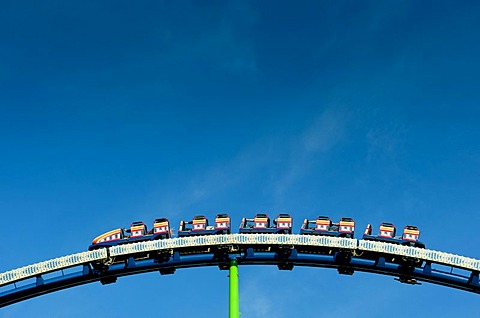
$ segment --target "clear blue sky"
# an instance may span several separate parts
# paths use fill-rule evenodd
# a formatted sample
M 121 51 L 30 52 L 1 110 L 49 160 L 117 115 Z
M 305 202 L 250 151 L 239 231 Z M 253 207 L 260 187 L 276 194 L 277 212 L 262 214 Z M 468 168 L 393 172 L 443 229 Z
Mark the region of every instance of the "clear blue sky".
M 85 1 L 2 1 L 0 13 L 0 206 L 4 230 L 0 244 L 0 272 L 49 259 L 86 250 L 94 236 L 141 219 L 151 226 L 155 217 L 168 217 L 176 229 L 180 220 L 202 212 L 211 218 L 218 212 L 229 212 L 236 229 L 242 217 L 261 212 L 291 212 L 297 232 L 302 219 L 324 214 L 336 219 L 342 216 L 354 217 L 359 235 L 367 223 L 393 222 L 398 226 L 416 224 L 427 247 L 480 259 L 478 248 L 480 157 L 480 5 L 474 1 L 307 1 L 299 3 L 276 1 Z M 335 270 L 296 268 L 291 272 L 280 272 L 274 267 L 240 267 L 241 317 L 347 316 L 352 317 L 400 317 L 406 316 L 467 317 L 480 316 L 480 296 L 435 285 L 412 286 L 399 284 L 390 277 L 356 273 L 351 277 L 338 275 Z M 112 285 L 90 284 L 35 298 L 0 310 L 0 317 L 105 317 L 149 315 L 156 311 L 162 316 L 225 317 L 228 309 L 228 273 L 212 268 L 179 270 L 175 275 L 145 274 L 122 278 Z

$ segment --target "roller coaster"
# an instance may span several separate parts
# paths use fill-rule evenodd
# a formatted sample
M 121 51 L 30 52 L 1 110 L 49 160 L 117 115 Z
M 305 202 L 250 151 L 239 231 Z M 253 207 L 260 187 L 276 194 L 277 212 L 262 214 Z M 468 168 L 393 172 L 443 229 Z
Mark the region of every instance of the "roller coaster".
M 45 261 L 0 273 L 0 308 L 41 295 L 76 286 L 96 282 L 110 284 L 116 282 L 118 277 L 156 271 L 163 275 L 174 274 L 177 269 L 205 266 L 217 266 L 222 270 L 230 270 L 231 290 L 235 283 L 232 279 L 232 272 L 236 275 L 237 265 L 275 265 L 280 270 L 291 270 L 296 266 L 335 268 L 339 274 L 350 275 L 357 271 L 388 275 L 403 283 L 415 285 L 424 282 L 441 285 L 480 294 L 480 260 L 425 248 L 425 244 L 419 241 L 420 230 L 416 226 L 406 225 L 401 236 L 396 236 L 396 227 L 391 223 L 381 223 L 378 235 L 372 235 L 372 225 L 368 224 L 361 239 L 354 238 L 355 222 L 350 218 L 341 218 L 339 222 L 334 222 L 328 217 L 320 216 L 313 220 L 304 219 L 298 234 L 292 234 L 293 219 L 287 214 L 280 214 L 272 222 L 266 214 L 259 213 L 253 218 L 243 218 L 238 233 L 232 233 L 228 214 L 216 214 L 214 225 L 209 225 L 207 217 L 200 215 L 196 216 L 190 221 L 181 221 L 175 238 L 167 218 L 155 219 L 153 228 L 149 232 L 144 222 L 133 222 L 128 229 L 119 228 L 96 237 L 86 251 Z M 64 269 L 74 269 L 66 275 Z

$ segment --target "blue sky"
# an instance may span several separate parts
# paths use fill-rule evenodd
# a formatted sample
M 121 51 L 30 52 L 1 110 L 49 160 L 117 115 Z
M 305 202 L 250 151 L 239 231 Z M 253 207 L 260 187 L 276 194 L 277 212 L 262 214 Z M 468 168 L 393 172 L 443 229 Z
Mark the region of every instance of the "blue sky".
M 478 182 L 480 178 L 480 61 L 480 5 L 472 1 L 306 1 L 296 4 L 280 1 L 135 1 L 2 1 L 0 17 L 0 205 L 5 231 L 1 242 L 0 272 L 49 259 L 86 250 L 93 237 L 113 228 L 128 226 L 131 221 L 142 220 L 151 226 L 155 217 L 168 217 L 176 229 L 180 220 L 201 213 L 213 218 L 216 213 L 228 211 L 236 228 L 242 218 L 260 212 L 292 214 L 297 232 L 302 220 L 324 214 L 336 219 L 349 215 L 357 221 L 357 234 L 361 233 L 367 223 L 393 222 L 398 226 L 416 224 L 427 247 L 480 259 L 479 238 L 473 225 L 480 223 Z M 400 284 L 389 277 L 358 273 L 349 278 L 327 269 L 296 268 L 291 272 L 281 272 L 272 266 L 240 267 L 241 317 L 349 316 L 354 317 L 410 316 L 480 316 L 479 296 L 434 285 L 411 286 Z M 112 285 L 90 284 L 35 298 L 0 310 L 0 317 L 108 317 L 144 314 L 157 310 L 165 316 L 225 317 L 228 309 L 228 273 L 212 267 L 177 271 L 176 275 L 145 274 L 122 278 Z

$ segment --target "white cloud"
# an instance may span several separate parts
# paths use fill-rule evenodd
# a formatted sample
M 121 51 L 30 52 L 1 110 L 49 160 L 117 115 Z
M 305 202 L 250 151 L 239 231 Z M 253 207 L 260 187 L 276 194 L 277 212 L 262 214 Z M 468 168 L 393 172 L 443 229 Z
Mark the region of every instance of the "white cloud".
M 240 298 L 240 303 L 244 305 L 240 307 L 241 317 L 256 318 L 267 318 L 272 317 L 272 315 L 275 311 L 275 317 L 278 318 L 282 317 L 278 315 L 278 310 L 275 310 L 275 305 L 273 302 L 272 298 L 267 296 L 268 290 L 267 288 L 260 286 L 254 282 L 248 282 L 244 288 L 242 288 L 239 296 Z
M 325 110 L 314 120 L 312 125 L 306 129 L 302 135 L 295 139 L 290 147 L 290 156 L 288 165 L 284 173 L 277 178 L 275 190 L 275 196 L 279 198 L 291 185 L 307 173 L 312 164 L 316 164 L 321 163 L 324 157 L 328 156 L 328 152 L 344 138 L 347 118 L 345 113 L 341 110 L 336 110 L 329 108 Z
M 218 198 L 242 192 L 249 192 L 253 188 L 264 201 L 279 203 L 283 195 L 289 188 L 309 174 L 310 170 L 322 164 L 332 149 L 342 141 L 345 136 L 347 121 L 347 114 L 343 111 L 330 108 L 320 113 L 305 129 L 296 135 L 283 139 L 277 135 L 273 137 L 261 138 L 241 151 L 228 161 L 214 163 L 211 167 L 200 171 L 196 171 L 195 175 L 189 175 L 187 183 L 180 189 L 178 183 L 169 194 L 163 194 L 164 198 L 163 205 L 171 211 L 181 211 Z

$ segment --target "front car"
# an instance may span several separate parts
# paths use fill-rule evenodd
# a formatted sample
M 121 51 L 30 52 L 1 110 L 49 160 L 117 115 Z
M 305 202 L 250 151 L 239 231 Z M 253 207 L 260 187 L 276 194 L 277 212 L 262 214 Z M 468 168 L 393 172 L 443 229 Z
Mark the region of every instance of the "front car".
M 99 249 L 100 248 L 114 246 L 118 244 L 120 242 L 124 240 L 125 236 L 123 228 L 119 228 L 114 230 L 110 231 L 98 236 L 93 240 L 91 246 L 90 244 L 89 250 Z

